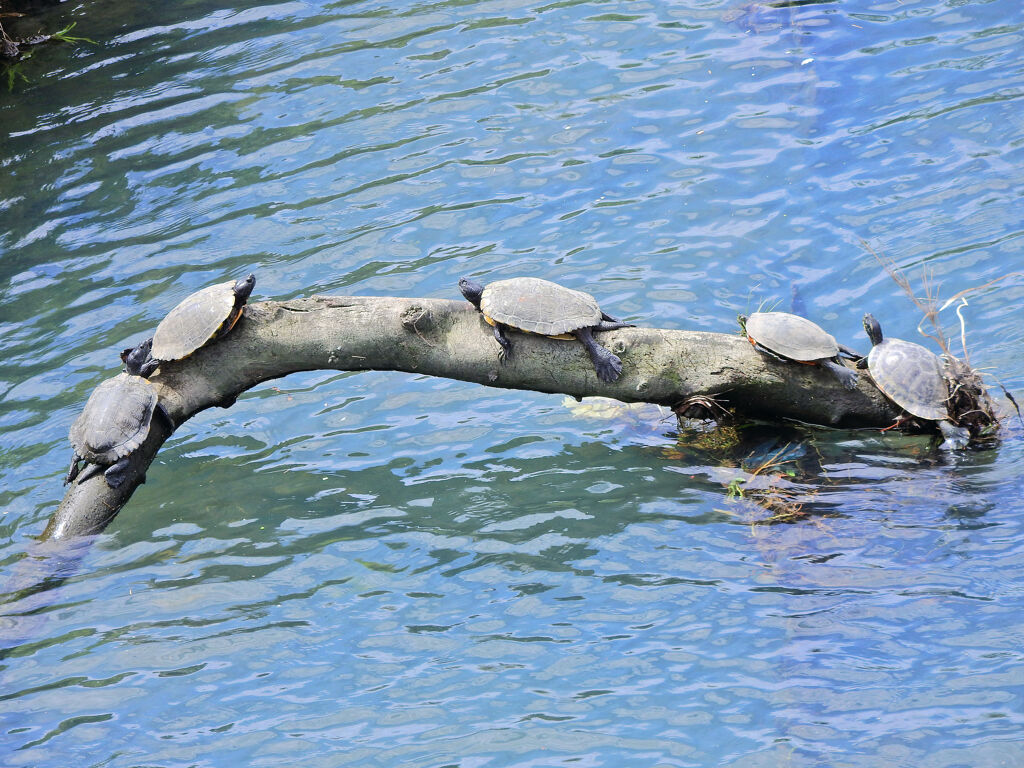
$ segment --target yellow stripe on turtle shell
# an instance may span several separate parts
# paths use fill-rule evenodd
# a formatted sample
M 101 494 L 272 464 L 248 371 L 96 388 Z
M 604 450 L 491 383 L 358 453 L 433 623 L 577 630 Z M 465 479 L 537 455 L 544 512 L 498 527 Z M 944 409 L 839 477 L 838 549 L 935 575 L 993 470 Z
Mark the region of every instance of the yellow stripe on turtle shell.
M 559 340 L 575 340 L 576 336 L 566 333 L 556 335 L 546 336 L 548 338 Z M 490 317 L 482 313 L 486 322 L 492 326 L 496 326 L 496 322 Z M 513 326 L 509 326 L 520 332 L 529 334 L 533 334 L 533 332 Z

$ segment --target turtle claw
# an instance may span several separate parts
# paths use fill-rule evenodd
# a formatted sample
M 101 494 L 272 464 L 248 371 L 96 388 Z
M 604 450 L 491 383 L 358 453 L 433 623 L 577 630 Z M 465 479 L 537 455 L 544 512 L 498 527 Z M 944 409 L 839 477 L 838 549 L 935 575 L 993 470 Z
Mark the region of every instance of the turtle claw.
M 596 342 L 589 328 L 583 328 L 574 333 L 587 350 L 599 379 L 606 383 L 614 382 L 619 378 L 622 368 L 622 361 L 609 350 Z
M 616 381 L 620 376 L 622 368 L 621 360 L 609 352 L 607 357 L 600 360 L 594 360 L 595 369 L 600 380 L 604 382 L 609 383 Z

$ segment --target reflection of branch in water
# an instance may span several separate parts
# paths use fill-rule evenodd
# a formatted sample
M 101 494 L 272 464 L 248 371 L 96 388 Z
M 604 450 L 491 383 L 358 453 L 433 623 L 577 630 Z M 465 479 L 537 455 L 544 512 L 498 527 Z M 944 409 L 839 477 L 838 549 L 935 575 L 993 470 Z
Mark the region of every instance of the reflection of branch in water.
M 818 495 L 816 490 L 808 490 L 794 486 L 790 479 L 796 476 L 796 470 L 784 466 L 793 463 L 794 459 L 781 458 L 792 447 L 788 443 L 757 465 L 747 477 L 738 477 L 727 483 L 727 500 L 750 511 L 756 509 L 768 511 L 768 517 L 755 517 L 747 521 L 752 525 L 763 525 L 792 522 L 806 518 L 808 514 L 804 509 L 806 502 Z M 755 487 L 750 484 L 761 477 L 765 484 Z M 735 515 L 734 511 L 727 509 L 717 510 L 730 515 Z
M 6 60 L 10 62 L 7 69 L 8 89 L 12 87 L 17 76 L 28 82 L 27 78 L 18 70 L 14 62 L 28 58 L 31 54 L 31 47 L 54 41 L 72 44 L 85 43 L 96 45 L 96 41 L 88 38 L 69 35 L 70 31 L 75 27 L 77 22 L 72 22 L 57 32 L 50 34 L 37 34 L 24 38 L 11 38 L 0 23 L 0 60 Z M 0 14 L 21 16 L 24 14 Z
M 5 579 L 0 585 L 0 660 L 20 654 L 19 647 L 45 634 L 39 628 L 46 620 L 46 614 L 57 601 L 60 587 L 78 571 L 79 563 L 88 551 L 91 541 L 87 536 L 74 540 L 55 542 L 41 542 L 31 545 L 29 553 L 4 571 Z

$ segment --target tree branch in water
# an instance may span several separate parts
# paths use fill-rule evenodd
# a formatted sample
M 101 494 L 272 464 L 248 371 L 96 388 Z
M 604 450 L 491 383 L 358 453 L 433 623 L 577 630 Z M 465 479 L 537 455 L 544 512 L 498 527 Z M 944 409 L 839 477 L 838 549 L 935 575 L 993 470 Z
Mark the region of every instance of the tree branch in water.
M 498 346 L 491 329 L 468 302 L 436 299 L 316 296 L 306 299 L 248 304 L 240 321 L 228 335 L 181 361 L 166 363 L 149 379 L 175 425 L 214 405 L 228 406 L 243 392 L 264 381 L 307 370 L 391 370 L 451 378 L 494 387 L 566 394 L 577 397 L 598 396 L 677 407 L 690 399 L 711 398 L 741 416 L 794 420 L 838 427 L 882 427 L 892 423 L 900 412 L 861 374 L 856 390 L 846 390 L 834 375 L 819 367 L 785 362 L 758 353 L 741 334 L 641 328 L 625 328 L 596 334 L 599 341 L 622 359 L 623 372 L 616 382 L 600 382 L 585 348 L 579 343 L 514 332 L 515 353 L 504 363 L 498 363 Z M 102 531 L 133 494 L 171 430 L 165 419 L 154 418 L 149 436 L 132 455 L 125 482 L 112 489 L 100 472 L 72 484 L 44 532 L 44 538 L 63 538 Z

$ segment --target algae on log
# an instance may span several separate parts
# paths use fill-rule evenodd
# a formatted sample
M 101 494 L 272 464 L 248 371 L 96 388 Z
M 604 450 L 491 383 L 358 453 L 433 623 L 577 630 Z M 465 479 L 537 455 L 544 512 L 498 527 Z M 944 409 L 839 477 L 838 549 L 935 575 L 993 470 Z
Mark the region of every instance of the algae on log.
M 611 384 L 600 381 L 582 344 L 517 333 L 513 358 L 501 364 L 492 330 L 468 302 L 436 299 L 316 296 L 306 299 L 248 304 L 243 316 L 231 333 L 185 360 L 163 364 L 150 380 L 176 426 L 210 406 L 229 406 L 240 393 L 264 381 L 307 370 L 393 370 L 458 379 L 494 387 L 566 394 L 576 397 L 603 396 L 625 401 L 675 406 L 692 397 L 711 397 L 740 416 L 795 420 L 839 427 L 881 427 L 892 423 L 900 413 L 862 374 L 856 390 L 846 390 L 834 376 L 820 367 L 787 363 L 758 353 L 741 334 L 641 328 L 634 327 L 599 333 L 597 339 L 623 359 L 621 378 Z M 145 443 L 132 454 L 128 478 L 117 490 L 108 486 L 101 472 L 71 484 L 42 537 L 57 539 L 101 532 L 128 500 L 171 431 L 164 419 L 156 419 Z

